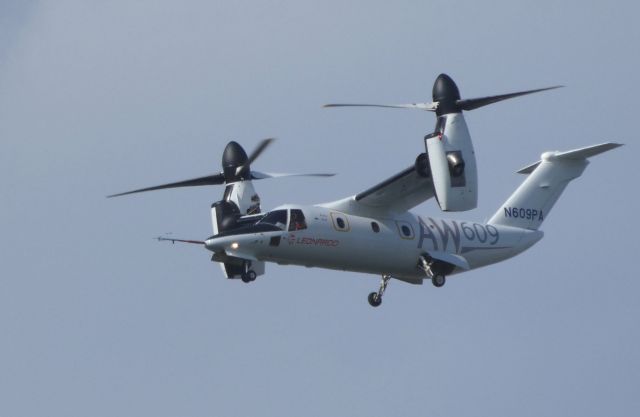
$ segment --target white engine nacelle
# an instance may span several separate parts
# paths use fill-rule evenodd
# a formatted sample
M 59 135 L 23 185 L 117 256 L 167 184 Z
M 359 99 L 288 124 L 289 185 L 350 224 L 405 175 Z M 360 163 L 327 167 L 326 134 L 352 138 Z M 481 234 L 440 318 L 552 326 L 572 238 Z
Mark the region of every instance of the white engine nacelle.
M 477 189 L 478 185 L 475 155 L 469 132 L 464 117 L 461 113 L 450 113 L 439 117 L 436 127 L 436 132 L 425 137 L 425 146 L 428 154 L 435 195 L 442 211 L 464 211 L 476 208 L 477 204 Z

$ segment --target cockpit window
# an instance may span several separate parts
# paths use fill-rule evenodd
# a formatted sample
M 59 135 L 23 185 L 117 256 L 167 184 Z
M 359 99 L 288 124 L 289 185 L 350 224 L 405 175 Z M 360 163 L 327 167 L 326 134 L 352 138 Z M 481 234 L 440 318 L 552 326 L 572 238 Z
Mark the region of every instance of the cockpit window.
M 270 224 L 275 226 L 283 230 L 285 230 L 287 223 L 287 210 L 276 210 L 269 213 L 263 218 L 258 222 L 261 224 Z
M 298 209 L 292 209 L 291 212 L 290 222 L 288 231 L 294 231 L 303 230 L 307 228 L 307 223 L 306 225 L 305 217 L 302 211 Z

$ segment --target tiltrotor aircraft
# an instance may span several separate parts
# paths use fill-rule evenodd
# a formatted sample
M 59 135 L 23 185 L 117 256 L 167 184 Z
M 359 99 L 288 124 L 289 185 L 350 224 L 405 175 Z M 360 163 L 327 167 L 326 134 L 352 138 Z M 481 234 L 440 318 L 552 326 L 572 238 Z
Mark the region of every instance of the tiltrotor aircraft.
M 528 249 L 544 236 L 539 228 L 569 182 L 581 175 L 588 163 L 588 158 L 620 146 L 616 143 L 605 143 L 563 152 L 544 152 L 539 161 L 518 171 L 528 177 L 486 223 L 452 220 L 414 214 L 410 209 L 435 196 L 442 211 L 459 211 L 475 208 L 477 200 L 477 178 L 474 152 L 462 112 L 506 99 L 544 90 L 548 88 L 474 99 L 461 99 L 456 85 L 450 77 L 442 73 L 434 83 L 432 103 L 401 105 L 364 105 L 369 106 L 412 108 L 435 111 L 437 118 L 435 131 L 425 137 L 426 152 L 419 155 L 411 166 L 376 185 L 353 196 L 327 203 L 312 205 L 285 204 L 265 213 L 261 211 L 260 200 L 253 186 L 253 180 L 303 174 L 269 174 L 252 170 L 251 165 L 273 140 L 265 139 L 249 156 L 237 142 L 228 142 L 222 157 L 222 172 L 198 178 L 116 194 L 109 197 L 168 188 L 225 184 L 223 198 L 211 205 L 213 235 L 204 241 L 160 237 L 159 240 L 199 244 L 212 252 L 212 261 L 219 262 L 227 278 L 240 278 L 246 283 L 265 273 L 265 262 L 376 274 L 382 277 L 378 291 L 371 292 L 367 298 L 371 306 L 379 306 L 391 277 L 412 284 L 421 284 L 428 278 L 437 287 L 443 287 L 448 276 L 506 260 Z M 333 174 L 305 174 L 316 176 L 328 176 Z M 355 105 L 336 104 L 329 107 Z

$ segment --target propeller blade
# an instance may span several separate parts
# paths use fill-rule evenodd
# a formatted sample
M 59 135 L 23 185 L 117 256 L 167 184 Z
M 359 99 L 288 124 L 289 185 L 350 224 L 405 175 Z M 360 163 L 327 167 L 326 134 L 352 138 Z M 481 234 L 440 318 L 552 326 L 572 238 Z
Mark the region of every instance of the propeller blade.
M 237 167 L 236 171 L 236 175 L 239 175 L 245 168 L 250 166 L 264 151 L 276 138 L 268 138 L 263 140 L 262 140 L 254 150 L 249 156 L 246 162 L 242 165 Z
M 438 103 L 436 102 L 434 103 L 423 103 L 401 104 L 392 104 L 388 105 L 376 104 L 343 104 L 337 103 L 331 104 L 327 104 L 323 106 L 324 108 L 339 107 L 371 107 L 392 108 L 411 109 L 415 109 L 429 111 L 434 111 L 438 108 Z
M 272 178 L 291 177 L 299 176 L 318 177 L 331 177 L 337 174 L 331 173 L 312 173 L 304 174 L 292 173 L 294 174 L 288 173 L 267 173 L 251 170 L 251 178 L 255 180 Z
M 276 138 L 268 138 L 261 141 L 248 158 L 247 163 L 248 164 L 250 164 L 254 162 L 260 155 L 275 139 Z
M 107 196 L 109 198 L 131 194 L 162 189 L 197 186 L 212 185 L 219 185 L 225 183 L 225 178 L 223 173 L 220 173 L 211 175 L 187 180 L 183 181 L 165 184 L 157 186 L 149 187 Z
M 500 95 L 483 97 L 478 98 L 464 99 L 457 100 L 456 103 L 457 107 L 462 110 L 471 110 L 475 109 L 491 104 L 504 100 L 539 92 L 560 88 L 565 86 L 559 85 L 555 86 L 537 89 L 518 92 Z

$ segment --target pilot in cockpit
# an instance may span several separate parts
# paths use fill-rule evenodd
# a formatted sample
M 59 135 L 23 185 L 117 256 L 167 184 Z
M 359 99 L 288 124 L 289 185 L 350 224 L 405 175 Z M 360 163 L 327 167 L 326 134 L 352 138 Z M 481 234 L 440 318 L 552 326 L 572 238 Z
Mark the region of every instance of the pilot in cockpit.
M 302 230 L 307 228 L 304 215 L 301 210 L 293 209 L 291 211 L 289 227 L 289 231 L 293 231 Z

